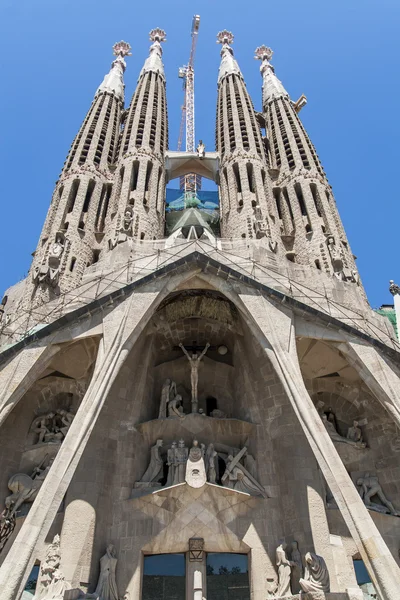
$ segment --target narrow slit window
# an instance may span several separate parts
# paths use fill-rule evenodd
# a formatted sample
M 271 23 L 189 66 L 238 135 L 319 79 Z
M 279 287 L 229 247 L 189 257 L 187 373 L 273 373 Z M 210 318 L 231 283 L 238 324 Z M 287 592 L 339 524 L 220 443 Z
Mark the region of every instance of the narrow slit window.
M 240 176 L 239 167 L 237 163 L 234 163 L 233 166 L 233 171 L 235 178 L 237 193 L 241 193 L 242 191 Z
M 133 161 L 132 167 L 131 180 L 131 191 L 135 191 L 137 188 L 138 177 L 139 171 L 139 165 L 140 165 L 139 161 Z
M 95 181 L 90 179 L 87 189 L 83 206 L 82 211 L 83 213 L 87 213 L 89 208 L 90 203 L 95 186 Z

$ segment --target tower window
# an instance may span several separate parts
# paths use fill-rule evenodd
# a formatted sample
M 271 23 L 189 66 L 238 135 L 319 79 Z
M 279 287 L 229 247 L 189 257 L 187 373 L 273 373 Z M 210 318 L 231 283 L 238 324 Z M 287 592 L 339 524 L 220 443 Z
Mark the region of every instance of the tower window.
M 95 186 L 95 181 L 90 179 L 87 189 L 83 206 L 82 211 L 84 213 L 88 212 L 89 207 L 92 196 Z
M 296 183 L 294 187 L 302 215 L 304 216 L 308 216 L 305 203 L 304 198 L 300 184 Z
M 132 165 L 131 180 L 131 191 L 135 191 L 137 188 L 140 161 L 134 160 Z
M 72 185 L 70 191 L 67 204 L 67 213 L 71 213 L 73 210 L 77 195 L 80 184 L 80 180 L 78 180 L 80 179 L 74 180 Z
M 281 192 L 280 188 L 273 188 L 273 194 L 275 201 L 279 218 L 282 219 L 281 199 Z
M 317 212 L 320 217 L 322 216 L 320 202 L 320 200 L 316 184 L 314 183 L 310 183 L 310 187 L 314 202 Z
M 237 193 L 242 193 L 241 181 L 240 176 L 239 167 L 237 163 L 234 163 L 233 166 L 233 171 L 235 178 Z
M 76 257 L 72 257 L 72 259 L 71 259 L 69 268 L 70 272 L 73 272 L 76 262 Z
M 246 166 L 248 181 L 249 188 L 250 192 L 254 193 L 254 173 L 253 166 L 251 163 L 247 163 Z
M 148 161 L 147 166 L 146 172 L 145 187 L 145 192 L 148 192 L 149 190 L 150 181 L 153 165 L 154 164 L 150 161 Z

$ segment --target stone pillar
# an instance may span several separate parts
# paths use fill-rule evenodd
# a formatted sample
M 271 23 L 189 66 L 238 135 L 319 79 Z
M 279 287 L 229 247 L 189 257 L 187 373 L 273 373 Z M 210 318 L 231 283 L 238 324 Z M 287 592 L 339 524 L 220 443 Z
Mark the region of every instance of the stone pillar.
M 275 369 L 280 379 L 323 474 L 334 496 L 346 524 L 362 557 L 381 600 L 392 600 L 397 597 L 400 584 L 400 570 L 371 518 L 345 468 L 317 412 L 304 384 L 297 355 L 294 325 L 294 315 L 287 309 L 278 308 L 261 295 L 253 294 L 240 294 L 246 320 Z
M 113 383 L 133 345 L 147 322 L 152 304 L 158 296 L 158 292 L 134 293 L 104 318 L 104 337 L 100 346 L 92 379 L 74 420 L 52 466 L 24 523 L 0 570 L 0 588 L 2 592 L 2 600 L 16 600 L 21 592 L 27 576 L 35 561 L 35 551 L 38 545 L 43 542 L 51 526 L 59 506 L 71 480 Z
M 206 600 L 206 554 L 204 551 L 204 540 L 201 538 L 191 538 L 189 541 L 189 551 L 186 556 L 186 600 Z

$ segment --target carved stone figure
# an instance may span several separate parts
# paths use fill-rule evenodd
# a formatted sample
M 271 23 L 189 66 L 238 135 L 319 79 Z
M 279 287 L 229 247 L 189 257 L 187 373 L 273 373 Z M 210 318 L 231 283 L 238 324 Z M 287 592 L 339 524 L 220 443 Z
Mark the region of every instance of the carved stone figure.
M 118 600 L 119 596 L 116 581 L 116 570 L 117 560 L 115 547 L 110 543 L 107 547 L 106 552 L 100 560 L 100 574 L 96 589 L 93 595 L 88 595 L 85 597 L 91 597 L 100 600 Z
M 66 242 L 64 233 L 62 231 L 58 231 L 55 236 L 55 241 L 50 246 L 48 256 L 46 262 L 39 267 L 36 267 L 33 277 L 34 281 L 38 283 L 46 282 L 50 284 L 54 287 L 57 285 L 59 277 L 62 256 L 64 252 Z
M 245 474 L 245 470 L 235 459 L 232 455 L 229 455 L 226 462 L 226 469 L 222 479 L 224 486 L 229 488 L 256 496 L 263 495 L 263 491 L 260 485 L 250 479 L 249 474 Z
M 206 468 L 207 480 L 211 483 L 215 484 L 219 476 L 218 461 L 218 454 L 215 450 L 213 444 L 209 444 L 206 451 L 205 458 L 205 464 Z
M 304 579 L 300 578 L 300 586 L 304 592 L 330 592 L 330 586 L 329 573 L 325 562 L 322 557 L 310 552 L 305 555 L 305 560 L 306 566 Z
M 163 439 L 158 439 L 155 445 L 151 449 L 151 456 L 149 465 L 145 473 L 141 479 L 142 482 L 158 482 L 162 478 L 163 474 L 163 460 L 160 453 L 163 443 Z
M 353 421 L 353 426 L 349 427 L 347 434 L 347 439 L 352 441 L 358 444 L 363 444 L 365 448 L 365 445 L 363 442 L 362 433 L 360 428 L 358 425 L 358 421 Z
M 366 444 L 362 442 L 356 442 L 348 438 L 342 437 L 336 430 L 334 425 L 328 418 L 326 414 L 322 414 L 321 417 L 324 425 L 329 435 L 333 441 L 345 443 L 353 446 L 359 448 L 365 448 Z
M 182 401 L 182 396 L 178 394 L 168 402 L 168 417 L 172 417 L 176 416 L 181 418 L 185 416 L 185 413 L 183 412 Z
M 63 409 L 60 409 L 56 411 L 61 421 L 62 426 L 60 430 L 64 437 L 65 437 L 70 427 L 75 416 L 73 413 L 67 410 Z
M 292 564 L 291 581 L 291 587 L 293 593 L 297 593 L 301 590 L 300 585 L 300 580 L 303 575 L 303 567 L 301 555 L 299 550 L 297 541 L 293 541 L 291 545 L 291 560 Z
M 276 562 L 278 570 L 278 585 L 277 596 L 279 597 L 292 596 L 291 587 L 291 570 L 292 562 L 287 559 L 286 552 L 287 545 L 285 543 L 281 543 L 276 550 Z
M 16 518 L 14 513 L 12 507 L 4 509 L 0 516 L 0 554 L 14 530 L 16 523 Z
M 206 353 L 211 344 L 207 343 L 203 351 L 199 355 L 196 350 L 192 350 L 192 354 L 191 356 L 181 342 L 179 345 L 189 361 L 191 370 L 191 380 L 192 402 L 192 412 L 197 412 L 198 408 L 198 373 L 200 362 Z
M 46 552 L 45 561 L 41 564 L 36 593 L 33 600 L 63 600 L 65 591 L 70 589 L 69 583 L 65 581 L 65 578 L 60 569 L 61 558 L 60 545 L 60 538 L 58 534 L 54 537 L 52 544 L 49 545 Z
M 165 418 L 167 415 L 167 405 L 177 394 L 176 383 L 170 379 L 166 379 L 162 387 L 160 405 L 159 414 L 158 418 Z
M 203 448 L 198 446 L 198 440 L 194 438 L 193 444 L 189 452 L 188 459 L 186 465 L 186 471 L 185 480 L 191 487 L 198 488 L 202 487 L 207 481 L 203 452 Z
M 5 503 L 6 509 L 9 509 L 9 516 L 15 515 L 20 507 L 25 502 L 33 502 L 41 486 L 51 467 L 53 460 L 50 460 L 49 464 L 44 468 L 43 465 L 47 458 L 46 456 L 43 463 L 33 470 L 32 476 L 22 473 L 17 473 L 10 478 L 8 482 L 8 488 L 14 493 L 6 498 Z
M 75 416 L 70 410 L 63 409 L 59 409 L 55 412 L 51 412 L 41 415 L 34 420 L 30 428 L 30 433 L 37 435 L 32 435 L 34 444 L 54 442 L 60 442 L 64 439 Z
M 202 140 L 199 140 L 199 143 L 196 149 L 198 155 L 200 159 L 203 159 L 205 155 L 205 145 Z
M 174 484 L 175 479 L 176 465 L 176 454 L 177 442 L 173 441 L 170 448 L 167 452 L 167 458 L 168 474 L 167 479 L 166 486 L 170 486 Z
M 125 209 L 121 225 L 119 229 L 118 229 L 114 238 L 109 240 L 109 246 L 111 250 L 117 245 L 126 241 L 132 238 L 133 234 L 133 219 L 134 221 L 133 212 L 133 207 L 127 206 Z
M 222 419 L 227 417 L 226 413 L 219 409 L 214 409 L 210 414 L 211 417 L 214 418 Z
M 363 500 L 366 507 L 379 512 L 387 512 L 384 507 L 393 515 L 396 516 L 400 516 L 400 513 L 397 512 L 392 504 L 386 497 L 381 487 L 377 476 L 371 476 L 368 472 L 357 480 L 357 484 L 360 496 Z M 375 503 L 370 499 L 376 495 L 384 506 Z
M 390 280 L 390 284 L 389 289 L 390 293 L 394 296 L 398 294 L 400 295 L 400 288 L 396 283 L 395 285 L 394 280 Z
M 331 258 L 334 271 L 338 273 L 342 273 L 343 269 L 343 261 L 339 251 L 336 245 L 334 236 L 329 235 L 326 240 L 326 241 Z
M 178 447 L 176 448 L 175 455 L 176 459 L 175 461 L 176 465 L 175 476 L 174 484 L 183 483 L 185 482 L 186 470 L 186 464 L 188 457 L 188 449 L 185 445 L 184 439 L 180 439 L 178 443 Z

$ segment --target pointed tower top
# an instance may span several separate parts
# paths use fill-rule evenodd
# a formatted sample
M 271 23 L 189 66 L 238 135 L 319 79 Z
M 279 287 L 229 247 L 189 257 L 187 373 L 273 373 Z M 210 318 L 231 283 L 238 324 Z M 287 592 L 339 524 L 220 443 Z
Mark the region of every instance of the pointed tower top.
M 140 73 L 140 77 L 148 72 L 155 72 L 164 77 L 164 67 L 162 61 L 162 52 L 161 42 L 166 42 L 166 32 L 160 28 L 156 28 L 151 30 L 149 34 L 149 39 L 153 42 L 150 48 L 150 55 L 146 60 L 142 69 Z
M 264 45 L 262 45 L 255 49 L 255 59 L 263 61 L 262 62 L 260 69 L 263 79 L 263 106 L 272 99 L 284 96 L 285 97 L 289 96 L 282 83 L 275 74 L 274 68 L 270 63 L 271 58 L 272 60 L 273 53 L 272 49 Z
M 234 57 L 232 48 L 231 48 L 230 44 L 232 44 L 234 39 L 234 35 L 230 32 L 226 30 L 222 30 L 217 35 L 217 43 L 222 44 L 221 55 L 222 58 L 219 71 L 218 80 L 218 84 L 226 75 L 233 74 L 237 74 L 241 76 L 240 69 L 237 62 Z
M 123 57 L 131 55 L 131 48 L 130 44 L 124 41 L 121 41 L 113 45 L 113 54 L 117 57 L 113 62 L 109 73 L 105 76 L 103 81 L 97 90 L 96 95 L 102 92 L 109 92 L 114 93 L 123 103 L 124 99 L 124 87 L 123 74 L 126 68 L 126 63 Z

